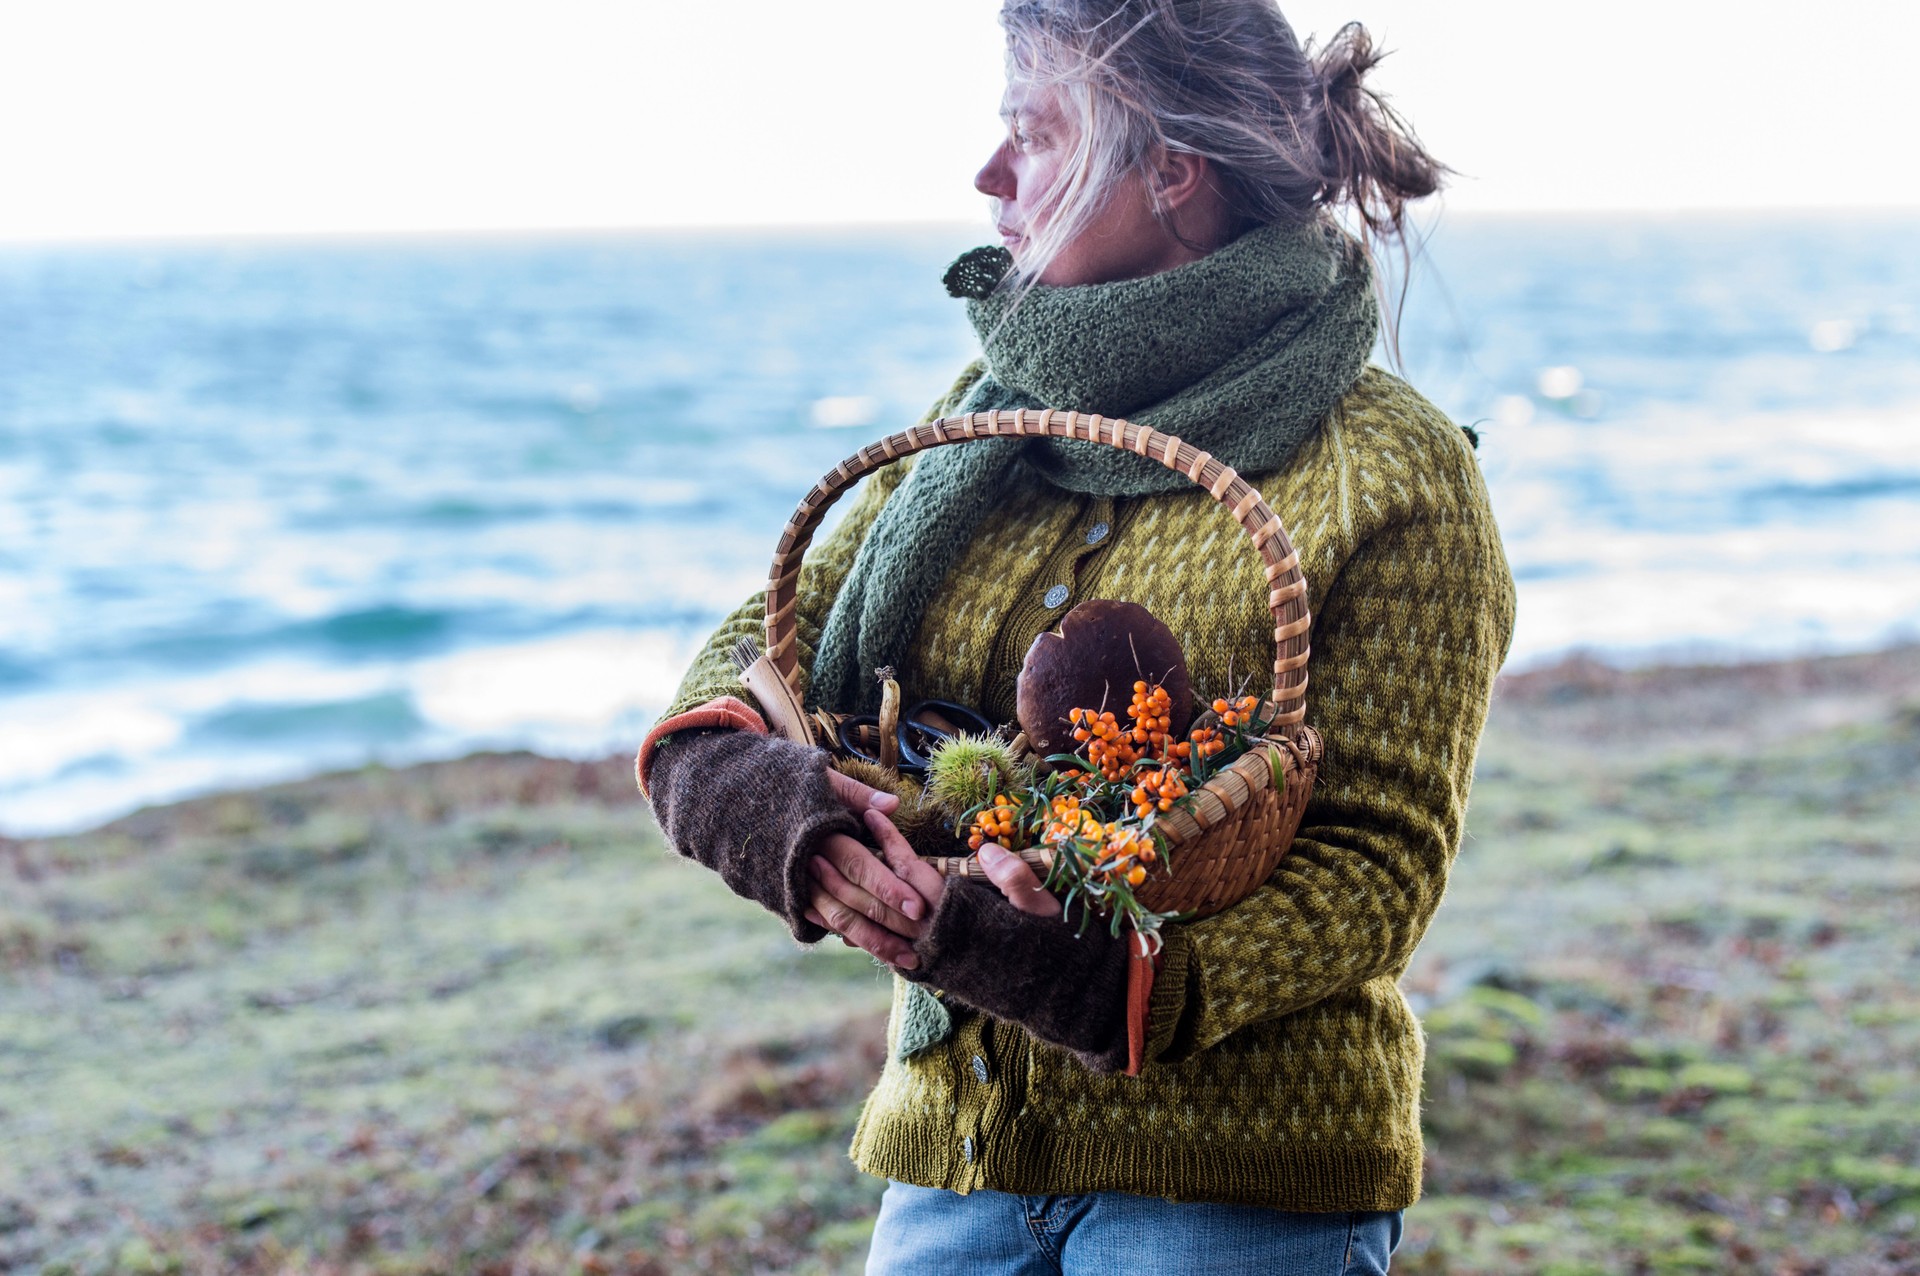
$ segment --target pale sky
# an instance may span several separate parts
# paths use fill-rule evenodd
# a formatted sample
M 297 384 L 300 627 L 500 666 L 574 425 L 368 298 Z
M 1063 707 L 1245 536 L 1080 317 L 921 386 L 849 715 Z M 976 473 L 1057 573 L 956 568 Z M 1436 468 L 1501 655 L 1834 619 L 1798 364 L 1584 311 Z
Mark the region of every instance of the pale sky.
M 985 215 L 970 178 L 996 140 L 1000 77 L 998 0 L 539 0 L 119 0 L 0 0 L 0 239 L 974 220 Z M 1920 49 L 1920 5 L 1907 0 L 1843 0 L 1786 8 L 1705 0 L 1619 0 L 1600 6 L 1527 0 L 1293 0 L 1282 5 L 1299 33 L 1324 35 L 1358 17 L 1394 52 L 1377 77 L 1435 152 L 1463 173 L 1447 206 L 1470 210 L 1920 207 L 1913 60 Z

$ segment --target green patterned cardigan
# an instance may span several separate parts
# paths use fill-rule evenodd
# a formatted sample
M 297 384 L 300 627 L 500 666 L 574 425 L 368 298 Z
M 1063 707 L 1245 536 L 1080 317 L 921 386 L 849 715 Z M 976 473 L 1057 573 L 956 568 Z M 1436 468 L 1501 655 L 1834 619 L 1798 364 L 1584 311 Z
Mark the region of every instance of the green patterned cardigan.
M 1420 1194 L 1422 1031 L 1396 985 L 1438 904 L 1461 837 L 1478 735 L 1513 626 L 1514 588 L 1477 463 L 1461 431 L 1401 380 L 1372 367 L 1281 470 L 1249 478 L 1284 521 L 1302 558 L 1313 612 L 1307 717 L 1327 741 L 1317 787 L 1292 850 L 1257 893 L 1221 915 L 1167 928 L 1165 958 L 1153 988 L 1145 1067 L 1137 1078 L 1096 1073 L 1017 1026 L 958 1009 L 952 1037 L 903 1061 L 893 1051 L 862 1113 L 851 1154 L 863 1171 L 925 1186 L 1056 1194 L 1109 1190 L 1313 1211 L 1404 1209 Z M 907 698 L 948 698 L 1011 719 L 1014 679 L 1030 640 L 1085 598 L 1125 599 L 1147 606 L 1181 637 L 1198 692 L 1262 691 L 1273 653 L 1260 558 L 1230 518 L 1202 491 L 1116 501 L 1066 493 L 1020 467 L 924 617 L 901 681 Z M 802 573 L 798 610 L 802 670 L 864 534 L 907 470 L 903 462 L 866 479 L 842 522 L 811 550 Z M 728 694 L 751 701 L 725 654 L 738 637 L 762 633 L 763 595 L 730 615 L 693 663 L 668 715 Z M 931 415 L 945 414 L 980 373 L 976 363 Z M 893 1042 L 907 985 L 896 979 Z

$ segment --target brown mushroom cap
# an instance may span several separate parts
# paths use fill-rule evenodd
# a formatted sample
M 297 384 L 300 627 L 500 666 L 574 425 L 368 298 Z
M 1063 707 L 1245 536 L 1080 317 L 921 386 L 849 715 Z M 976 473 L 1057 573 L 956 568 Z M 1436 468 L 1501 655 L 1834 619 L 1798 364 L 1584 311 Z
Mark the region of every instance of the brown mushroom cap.
M 1184 653 L 1171 630 L 1142 605 L 1114 600 L 1088 600 L 1072 608 L 1062 619 L 1058 631 L 1039 634 L 1027 652 L 1017 686 L 1017 714 L 1021 727 L 1041 756 L 1075 750 L 1067 715 L 1073 707 L 1113 712 L 1124 720 L 1135 680 L 1160 683 L 1171 698 L 1172 732 L 1184 736 L 1191 719 L 1191 687 Z

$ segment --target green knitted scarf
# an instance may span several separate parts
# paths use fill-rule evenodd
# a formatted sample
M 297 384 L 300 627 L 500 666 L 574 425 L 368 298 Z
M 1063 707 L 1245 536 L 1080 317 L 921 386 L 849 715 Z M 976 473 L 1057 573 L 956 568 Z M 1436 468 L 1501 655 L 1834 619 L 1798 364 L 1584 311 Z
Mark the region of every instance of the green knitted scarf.
M 1144 278 L 1086 286 L 1016 288 L 1003 285 L 1009 259 L 1002 249 L 973 249 L 947 273 L 949 291 L 969 297 L 968 315 L 983 344 L 988 370 L 959 408 L 966 412 L 1023 407 L 1064 409 L 1127 418 L 1179 436 L 1247 474 L 1262 474 L 1281 466 L 1359 377 L 1377 333 L 1378 312 L 1365 255 L 1357 243 L 1330 223 L 1261 226 L 1198 261 Z M 880 694 L 872 670 L 907 664 L 902 652 L 984 508 L 1014 465 L 1025 465 L 1068 492 L 1119 497 L 1179 491 L 1189 481 L 1142 457 L 1100 445 L 1061 439 L 992 439 L 945 447 L 923 455 L 877 517 L 827 618 L 812 670 L 811 699 L 839 711 L 873 710 Z

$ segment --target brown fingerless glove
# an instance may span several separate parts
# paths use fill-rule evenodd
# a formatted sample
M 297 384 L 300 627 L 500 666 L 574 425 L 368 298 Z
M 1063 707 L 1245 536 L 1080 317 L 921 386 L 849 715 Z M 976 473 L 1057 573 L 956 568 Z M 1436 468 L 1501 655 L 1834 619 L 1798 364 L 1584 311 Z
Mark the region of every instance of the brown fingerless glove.
M 657 821 L 675 851 L 716 871 L 731 890 L 781 916 L 801 943 L 816 942 L 828 933 L 804 917 L 815 886 L 807 864 L 820 843 L 833 832 L 862 837 L 862 822 L 834 796 L 827 779 L 829 756 L 822 750 L 747 730 L 680 732 L 662 743 L 652 761 L 649 776 L 651 802 Z
M 1127 1064 L 1126 1008 L 1128 949 L 1127 937 L 1113 937 L 1102 919 L 1092 919 L 1081 933 L 1076 919 L 1038 917 L 1016 909 L 997 889 L 965 880 L 950 880 L 927 930 L 914 946 L 922 965 L 904 977 L 942 989 L 949 997 L 997 1019 L 1017 1024 L 1039 1039 L 1072 1052 L 1088 1067 L 1108 1074 L 1123 1071 Z

